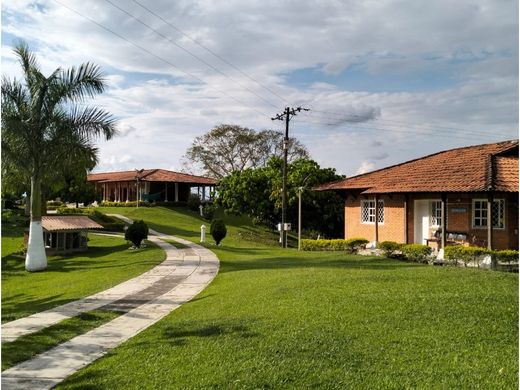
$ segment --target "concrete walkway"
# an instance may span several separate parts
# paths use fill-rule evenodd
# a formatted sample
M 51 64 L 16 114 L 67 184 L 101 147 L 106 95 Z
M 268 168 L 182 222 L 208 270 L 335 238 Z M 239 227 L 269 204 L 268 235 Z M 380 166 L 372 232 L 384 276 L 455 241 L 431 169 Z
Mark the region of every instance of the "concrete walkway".
M 75 302 L 2 325 L 2 338 L 7 337 L 13 340 L 22 335 L 31 333 L 83 312 L 95 309 L 124 311 L 122 315 L 99 327 L 59 345 L 52 349 L 2 372 L 2 388 L 7 389 L 50 389 L 70 375 L 102 356 L 107 352 L 153 324 L 184 303 L 190 300 L 203 290 L 218 273 L 219 260 L 210 250 L 189 241 L 150 230 L 149 239 L 165 249 L 167 256 L 165 261 L 148 272 L 108 290 Z M 158 238 L 180 242 L 189 248 L 179 250 Z M 124 217 L 117 215 L 121 219 L 130 221 Z

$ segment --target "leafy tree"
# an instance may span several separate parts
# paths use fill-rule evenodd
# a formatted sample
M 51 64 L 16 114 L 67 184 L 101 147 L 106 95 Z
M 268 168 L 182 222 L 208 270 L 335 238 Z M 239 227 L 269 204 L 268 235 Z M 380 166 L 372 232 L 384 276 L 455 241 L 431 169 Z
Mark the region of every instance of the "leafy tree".
M 283 156 L 282 143 L 284 136 L 281 132 L 270 130 L 264 130 L 257 132 L 251 129 L 235 125 L 223 124 L 215 127 L 205 134 L 196 138 L 186 152 L 185 158 L 192 163 L 200 165 L 204 171 L 206 175 L 217 178 L 221 178 L 237 171 L 242 171 L 248 168 L 264 167 L 272 156 Z M 290 137 L 289 144 L 289 160 L 308 157 L 308 153 L 305 147 L 296 139 Z
M 210 233 L 215 241 L 217 246 L 218 245 L 219 245 L 222 240 L 226 237 L 227 233 L 227 229 L 222 219 L 214 219 L 211 224 L 210 227 Z
M 129 225 L 125 232 L 125 238 L 127 241 L 131 241 L 136 248 L 140 248 L 141 244 L 144 239 L 148 238 L 149 229 L 146 223 L 142 220 L 137 220 L 139 221 L 135 221 L 130 225 Z
M 334 192 L 317 192 L 311 190 L 313 186 L 343 178 L 336 174 L 334 168 L 321 168 L 315 161 L 307 159 L 300 159 L 288 164 L 288 208 L 287 212 L 288 220 L 296 224 L 298 215 L 298 196 L 299 188 L 302 187 L 302 207 L 303 211 L 302 228 L 316 230 L 329 237 L 339 237 L 343 235 L 344 223 L 344 199 Z M 269 161 L 266 167 L 245 170 L 240 172 L 235 172 L 219 181 L 217 203 L 229 212 L 249 215 L 256 222 L 274 225 L 280 221 L 282 204 L 282 159 L 273 156 Z
M 54 172 L 58 172 L 72 160 L 94 155 L 98 152 L 92 145 L 93 140 L 101 136 L 109 139 L 116 133 L 115 122 L 111 115 L 96 107 L 76 104 L 104 91 L 105 85 L 100 69 L 95 65 L 88 63 L 65 70 L 58 68 L 47 77 L 43 75 L 33 54 L 25 43 L 21 43 L 16 46 L 14 51 L 18 58 L 23 71 L 23 81 L 3 77 L 1 90 L 2 96 L 2 163 L 9 167 L 16 167 L 17 174 L 29 179 L 31 188 L 31 220 L 29 240 L 25 266 L 28 271 L 45 270 L 47 263 L 43 242 L 41 221 L 42 183 Z

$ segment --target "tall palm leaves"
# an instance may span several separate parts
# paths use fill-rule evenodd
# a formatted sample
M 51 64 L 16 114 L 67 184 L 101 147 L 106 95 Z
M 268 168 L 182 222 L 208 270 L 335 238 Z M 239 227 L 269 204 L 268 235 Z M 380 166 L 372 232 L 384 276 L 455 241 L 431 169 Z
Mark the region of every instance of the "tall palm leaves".
M 41 190 L 42 182 L 75 161 L 82 160 L 88 165 L 97 161 L 97 151 L 92 144 L 93 140 L 100 137 L 109 139 L 116 134 L 115 121 L 109 113 L 96 107 L 85 106 L 82 102 L 104 91 L 105 85 L 99 67 L 89 63 L 66 70 L 59 68 L 46 78 L 41 72 L 35 57 L 26 44 L 20 43 L 14 49 L 23 71 L 23 82 L 3 77 L 1 90 L 2 98 L 2 156 L 3 170 L 18 171 L 18 175 L 29 179 L 31 184 L 31 222 L 27 255 L 25 264 L 27 271 L 45 270 L 47 263 L 43 242 L 41 222 Z

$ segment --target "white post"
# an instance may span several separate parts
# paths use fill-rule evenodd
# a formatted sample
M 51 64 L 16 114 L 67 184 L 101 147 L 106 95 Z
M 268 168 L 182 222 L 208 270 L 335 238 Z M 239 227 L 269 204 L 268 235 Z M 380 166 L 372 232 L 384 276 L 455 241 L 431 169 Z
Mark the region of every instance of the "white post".
M 201 205 L 199 205 L 199 210 L 201 218 L 202 217 L 204 216 L 203 211 L 203 206 Z
M 206 226 L 203 224 L 200 229 L 201 229 L 201 235 L 200 242 L 205 242 L 206 230 Z
M 301 250 L 301 199 L 303 187 L 299 187 L 298 194 L 298 250 Z

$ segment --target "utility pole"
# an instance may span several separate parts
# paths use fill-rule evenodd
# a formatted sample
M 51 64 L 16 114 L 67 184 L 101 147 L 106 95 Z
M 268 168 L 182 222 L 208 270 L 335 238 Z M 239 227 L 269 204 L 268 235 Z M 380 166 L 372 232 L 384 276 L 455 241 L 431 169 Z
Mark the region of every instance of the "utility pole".
M 287 163 L 288 155 L 289 133 L 289 124 L 291 117 L 296 115 L 297 112 L 304 111 L 309 111 L 309 109 L 304 108 L 300 107 L 294 108 L 286 107 L 283 113 L 278 114 L 270 120 L 285 120 L 286 127 L 285 131 L 285 135 L 283 141 L 283 152 L 284 156 L 283 161 L 282 206 L 281 234 L 281 244 L 283 248 L 287 248 L 286 211 L 287 213 Z

